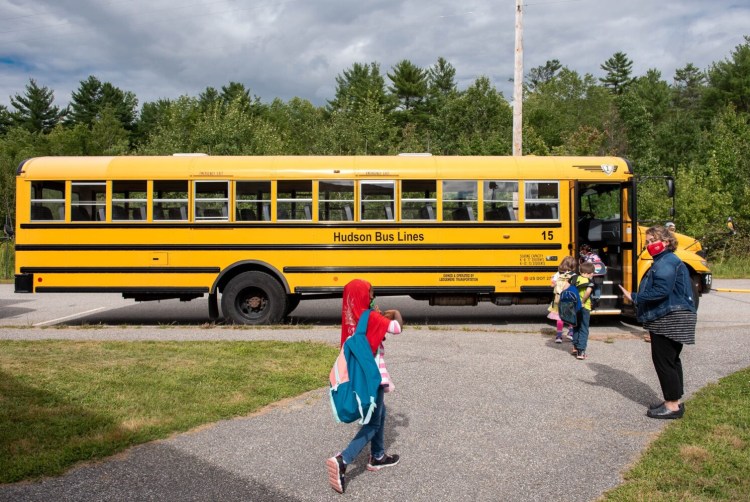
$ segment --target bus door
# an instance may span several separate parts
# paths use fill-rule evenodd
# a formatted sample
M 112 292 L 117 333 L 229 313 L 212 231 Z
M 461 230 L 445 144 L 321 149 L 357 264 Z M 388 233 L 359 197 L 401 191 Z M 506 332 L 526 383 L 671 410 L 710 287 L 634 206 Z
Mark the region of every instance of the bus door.
M 618 183 L 595 183 L 579 182 L 576 203 L 576 234 L 576 252 L 584 243 L 588 245 L 606 267 L 606 271 L 593 277 L 597 288 L 595 294 L 598 298 L 592 304 L 592 314 L 611 314 L 621 311 L 620 297 L 617 285 L 623 282 L 623 257 L 624 247 L 622 234 L 623 230 L 622 203 L 622 185 Z

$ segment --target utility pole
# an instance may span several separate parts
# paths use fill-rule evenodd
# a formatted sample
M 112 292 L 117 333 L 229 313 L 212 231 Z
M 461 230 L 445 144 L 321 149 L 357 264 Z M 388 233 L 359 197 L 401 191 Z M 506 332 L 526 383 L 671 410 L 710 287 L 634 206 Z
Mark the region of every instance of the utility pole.
M 513 112 L 513 156 L 522 156 L 522 112 L 523 90 L 523 35 L 522 37 L 523 25 L 522 0 L 516 0 L 515 31 L 515 54 L 514 77 Z

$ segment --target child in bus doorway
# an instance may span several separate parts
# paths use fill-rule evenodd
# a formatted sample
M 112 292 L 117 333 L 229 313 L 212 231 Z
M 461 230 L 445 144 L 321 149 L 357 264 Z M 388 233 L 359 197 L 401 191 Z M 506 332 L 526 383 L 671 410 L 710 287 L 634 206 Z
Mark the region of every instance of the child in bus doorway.
M 591 299 L 590 297 L 594 289 L 594 283 L 591 281 L 594 276 L 595 266 L 593 262 L 584 262 L 579 265 L 579 274 L 575 279 L 575 284 L 579 291 L 582 307 L 578 315 L 578 323 L 573 332 L 573 346 L 572 353 L 577 359 L 582 360 L 588 359 L 586 352 L 589 333 L 590 314 L 592 307 Z
M 347 466 L 354 461 L 364 447 L 370 442 L 371 452 L 366 468 L 370 471 L 377 471 L 383 468 L 396 465 L 399 461 L 399 455 L 390 455 L 385 453 L 384 437 L 386 413 L 384 402 L 384 392 L 392 392 L 395 388 L 385 365 L 383 342 L 388 334 L 399 334 L 402 330 L 403 320 L 399 310 L 387 310 L 381 313 L 378 307 L 374 305 L 374 292 L 369 282 L 355 278 L 346 285 L 343 292 L 341 346 L 354 334 L 360 318 L 365 311 L 371 308 L 366 329 L 366 336 L 376 362 L 380 370 L 381 382 L 377 394 L 375 411 L 367 424 L 363 425 L 347 447 L 341 452 L 326 460 L 329 482 L 334 490 L 340 493 L 344 493 L 346 486 L 345 474 Z
M 589 262 L 594 263 L 603 261 L 601 259 L 588 244 L 582 244 L 580 247 L 579 260 L 581 263 L 585 262 Z
M 562 335 L 564 324 L 559 315 L 559 300 L 560 294 L 564 289 L 568 287 L 569 280 L 575 272 L 576 264 L 576 259 L 572 256 L 565 256 L 561 261 L 558 267 L 558 271 L 553 276 L 551 280 L 554 294 L 553 300 L 548 309 L 548 318 L 556 321 L 556 334 L 555 343 L 562 343 Z M 567 338 L 571 341 L 573 337 L 571 336 L 572 327 L 568 326 Z

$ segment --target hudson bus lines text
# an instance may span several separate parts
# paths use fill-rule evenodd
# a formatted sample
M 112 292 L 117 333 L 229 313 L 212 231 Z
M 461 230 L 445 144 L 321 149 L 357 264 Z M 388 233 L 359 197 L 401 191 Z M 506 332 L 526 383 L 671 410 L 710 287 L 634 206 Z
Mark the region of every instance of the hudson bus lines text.
M 419 242 L 425 240 L 424 234 L 399 231 L 397 232 L 376 232 L 372 233 L 338 232 L 333 233 L 333 243 L 354 242 Z

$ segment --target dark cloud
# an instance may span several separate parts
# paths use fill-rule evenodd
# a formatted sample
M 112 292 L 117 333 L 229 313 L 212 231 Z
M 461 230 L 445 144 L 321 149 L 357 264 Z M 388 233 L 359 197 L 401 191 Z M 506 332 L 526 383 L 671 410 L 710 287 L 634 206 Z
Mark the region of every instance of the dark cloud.
M 0 0 L 0 103 L 8 105 L 10 95 L 22 92 L 30 77 L 55 91 L 57 104 L 65 105 L 81 81 L 92 75 L 136 94 L 140 102 L 186 95 L 196 96 L 208 86 L 219 88 L 231 81 L 240 81 L 265 102 L 298 96 L 320 104 L 333 97 L 336 76 L 356 62 L 379 62 L 384 74 L 402 58 L 426 68 L 442 56 L 455 66 L 460 87 L 467 87 L 479 76 L 488 76 L 508 99 L 512 94 L 514 42 L 514 2 L 432 0 L 428 1 L 370 0 L 351 2 L 344 0 L 185 0 L 180 5 L 168 0 L 34 0 Z M 633 61 L 636 76 L 656 67 L 669 82 L 675 70 L 691 62 L 701 69 L 726 58 L 750 30 L 750 5 L 736 0 L 664 0 L 657 3 L 647 0 L 529 0 L 524 7 L 524 72 L 554 58 L 575 71 L 601 77 L 600 65 L 614 53 L 623 50 Z

